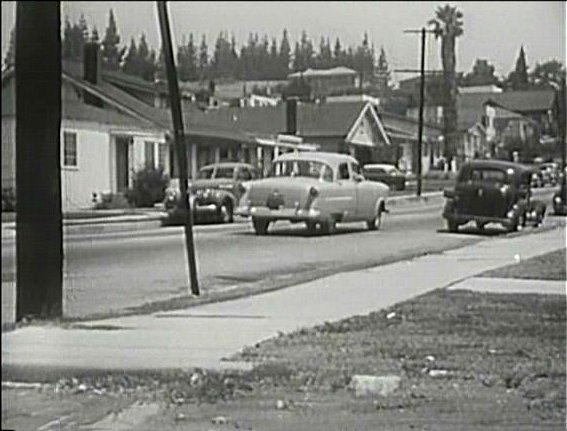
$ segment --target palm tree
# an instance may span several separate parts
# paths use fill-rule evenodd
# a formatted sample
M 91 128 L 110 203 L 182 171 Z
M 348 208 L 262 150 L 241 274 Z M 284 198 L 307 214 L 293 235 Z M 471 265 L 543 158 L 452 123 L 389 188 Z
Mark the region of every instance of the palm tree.
M 436 38 L 441 38 L 441 55 L 443 68 L 444 84 L 444 120 L 445 156 L 450 164 L 455 154 L 457 135 L 457 108 L 456 110 L 457 99 L 456 55 L 455 54 L 456 38 L 463 34 L 463 14 L 454 7 L 447 5 L 437 8 L 436 13 L 436 18 L 430 20 L 428 24 L 432 25 Z

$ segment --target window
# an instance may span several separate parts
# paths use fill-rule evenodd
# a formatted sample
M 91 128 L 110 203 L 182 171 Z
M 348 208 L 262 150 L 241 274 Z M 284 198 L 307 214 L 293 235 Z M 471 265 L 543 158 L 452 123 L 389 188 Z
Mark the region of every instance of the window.
M 348 179 L 351 177 L 350 176 L 347 163 L 341 163 L 339 166 L 339 173 L 338 178 L 339 180 L 344 179 Z
M 150 141 L 146 141 L 145 144 L 145 162 L 146 166 L 154 167 L 155 165 L 154 150 L 154 143 Z
M 353 173 L 357 174 L 362 175 L 362 171 L 360 165 L 357 163 L 351 163 L 351 169 Z
M 77 134 L 70 132 L 64 132 L 64 155 L 63 166 L 72 167 L 78 167 L 77 158 Z
M 240 168 L 240 169 L 237 175 L 239 180 L 247 181 L 252 179 L 252 177 L 249 170 L 246 168 Z
M 165 169 L 166 164 L 167 150 L 167 145 L 165 144 L 160 143 L 159 145 L 158 160 L 158 166 L 161 168 Z
M 214 175 L 214 178 L 219 179 L 217 178 L 226 179 L 233 179 L 234 177 L 234 168 L 230 167 L 217 167 L 216 171 Z
M 332 181 L 333 173 L 331 168 L 327 165 L 321 162 L 302 160 L 289 160 L 285 161 L 280 161 L 273 164 L 270 176 L 275 177 L 306 177 L 325 180 L 323 181 Z

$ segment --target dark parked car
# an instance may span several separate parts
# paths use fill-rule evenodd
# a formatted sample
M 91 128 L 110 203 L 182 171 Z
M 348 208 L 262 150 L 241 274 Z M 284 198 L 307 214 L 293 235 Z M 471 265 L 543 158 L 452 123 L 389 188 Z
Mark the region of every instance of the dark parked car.
M 257 169 L 250 164 L 231 162 L 223 162 L 202 167 L 199 171 L 196 180 L 190 182 L 188 190 L 190 197 L 191 208 L 194 222 L 212 220 L 223 223 L 232 223 L 234 211 L 242 194 L 242 183 L 259 177 Z M 165 207 L 168 211 L 167 224 L 176 224 L 182 221 L 182 213 L 179 207 L 179 187 L 166 190 Z
M 368 164 L 363 166 L 363 172 L 365 179 L 372 181 L 376 181 L 384 183 L 394 190 L 405 190 L 406 178 L 405 174 L 397 169 L 394 165 L 386 164 Z
M 510 162 L 494 160 L 481 160 L 465 163 L 460 169 L 454 189 L 445 191 L 444 195 L 447 199 L 442 215 L 446 219 L 449 231 L 456 232 L 459 226 L 474 221 L 479 229 L 483 229 L 487 223 L 499 223 L 510 231 L 522 229 L 529 217 L 537 226 L 542 221 L 546 206 L 537 205 L 537 201 L 531 201 L 531 176 L 534 170 L 524 165 Z M 533 219 L 532 214 L 537 216 Z
M 564 176 L 561 181 L 561 185 L 559 189 L 553 196 L 553 204 L 554 214 L 559 215 L 567 215 L 567 202 L 566 189 L 567 181 Z

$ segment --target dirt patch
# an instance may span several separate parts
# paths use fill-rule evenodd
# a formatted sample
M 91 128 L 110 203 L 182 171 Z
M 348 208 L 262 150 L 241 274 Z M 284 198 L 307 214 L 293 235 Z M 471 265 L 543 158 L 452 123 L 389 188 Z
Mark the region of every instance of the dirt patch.
M 507 266 L 486 272 L 480 275 L 480 277 L 511 278 L 526 279 L 555 280 L 566 280 L 566 268 L 567 264 L 566 249 L 564 248 L 546 254 L 522 261 L 518 263 Z

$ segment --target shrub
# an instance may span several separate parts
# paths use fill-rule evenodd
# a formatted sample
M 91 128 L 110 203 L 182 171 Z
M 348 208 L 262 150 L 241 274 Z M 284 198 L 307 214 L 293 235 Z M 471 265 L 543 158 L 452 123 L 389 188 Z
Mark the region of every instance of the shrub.
M 131 207 L 131 205 L 121 192 L 117 194 L 111 193 L 102 193 L 100 202 L 96 202 L 93 208 L 99 210 L 112 209 L 126 209 Z
M 134 172 L 133 183 L 133 187 L 126 192 L 126 197 L 130 203 L 137 207 L 152 207 L 155 203 L 163 201 L 165 196 L 165 191 L 169 183 L 169 177 L 164 172 L 162 167 L 157 169 L 149 166 Z
M 14 187 L 6 187 L 2 189 L 2 211 L 11 212 L 16 210 L 16 193 Z

